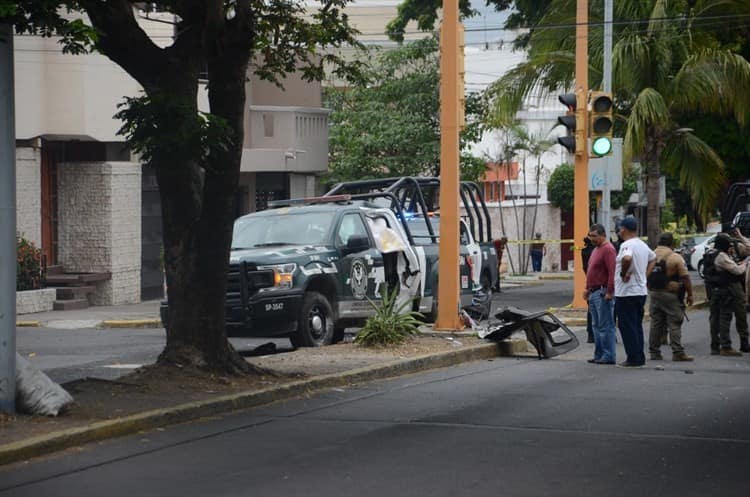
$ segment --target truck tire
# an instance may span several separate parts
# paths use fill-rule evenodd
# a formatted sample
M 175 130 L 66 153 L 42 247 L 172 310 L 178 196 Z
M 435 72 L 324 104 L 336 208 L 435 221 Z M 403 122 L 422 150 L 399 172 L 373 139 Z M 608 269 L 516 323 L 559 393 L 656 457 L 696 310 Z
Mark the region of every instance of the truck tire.
M 304 298 L 298 321 L 298 330 L 289 338 L 295 347 L 316 347 L 333 344 L 334 339 L 334 321 L 335 317 L 331 306 L 328 300 L 323 294 L 316 292 L 307 292 Z

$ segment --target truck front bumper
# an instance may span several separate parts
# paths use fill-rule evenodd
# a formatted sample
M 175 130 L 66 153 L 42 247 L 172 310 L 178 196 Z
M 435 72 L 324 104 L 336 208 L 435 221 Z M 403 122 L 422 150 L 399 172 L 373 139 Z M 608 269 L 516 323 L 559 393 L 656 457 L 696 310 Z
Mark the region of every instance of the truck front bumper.
M 297 321 L 303 301 L 303 293 L 299 291 L 282 292 L 277 290 L 259 292 L 252 296 L 244 307 L 240 302 L 227 303 L 225 310 L 226 327 L 228 336 L 233 337 L 268 337 L 288 335 L 297 329 Z

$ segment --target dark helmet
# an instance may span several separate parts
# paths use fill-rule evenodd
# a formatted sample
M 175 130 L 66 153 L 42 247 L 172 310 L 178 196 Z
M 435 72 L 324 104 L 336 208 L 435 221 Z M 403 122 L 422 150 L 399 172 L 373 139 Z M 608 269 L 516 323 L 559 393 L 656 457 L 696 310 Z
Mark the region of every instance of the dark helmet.
M 723 252 L 727 252 L 731 245 L 731 239 L 726 234 L 722 233 L 717 235 L 714 242 L 714 245 L 716 249 Z

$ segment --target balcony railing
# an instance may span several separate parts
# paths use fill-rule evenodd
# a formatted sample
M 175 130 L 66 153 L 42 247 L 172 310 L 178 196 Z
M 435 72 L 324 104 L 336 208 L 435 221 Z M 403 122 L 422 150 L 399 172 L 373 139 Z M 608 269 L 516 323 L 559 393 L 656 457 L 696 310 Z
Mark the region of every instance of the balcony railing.
M 242 171 L 278 171 L 301 172 L 321 172 L 327 170 L 328 146 L 328 110 L 320 108 L 269 106 L 249 106 L 249 124 L 246 132 L 242 163 Z

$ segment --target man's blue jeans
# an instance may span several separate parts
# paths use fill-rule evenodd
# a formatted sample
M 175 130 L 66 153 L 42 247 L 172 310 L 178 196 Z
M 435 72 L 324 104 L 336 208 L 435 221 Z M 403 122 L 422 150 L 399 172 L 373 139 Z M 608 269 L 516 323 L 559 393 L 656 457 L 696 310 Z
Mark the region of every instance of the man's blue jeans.
M 543 255 L 543 250 L 535 249 L 530 249 L 530 256 L 532 260 L 532 268 L 534 272 L 539 272 L 541 271 Z
M 589 294 L 588 300 L 589 310 L 591 314 L 595 346 L 594 356 L 594 360 L 598 362 L 614 362 L 616 359 L 616 333 L 613 314 L 614 300 L 605 300 L 606 289 L 598 289 Z
M 645 365 L 644 340 L 644 333 L 642 325 L 646 295 L 638 296 L 616 297 L 615 302 L 615 312 L 627 357 L 626 361 L 631 364 L 638 365 Z

